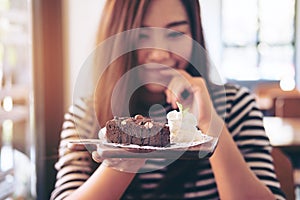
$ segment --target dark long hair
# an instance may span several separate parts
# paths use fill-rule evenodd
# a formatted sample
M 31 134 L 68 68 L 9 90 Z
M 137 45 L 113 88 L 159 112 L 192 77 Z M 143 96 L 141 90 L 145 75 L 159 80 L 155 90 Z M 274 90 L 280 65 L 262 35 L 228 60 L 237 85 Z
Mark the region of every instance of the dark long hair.
M 101 43 L 112 36 L 125 31 L 141 27 L 142 21 L 149 5 L 152 0 L 108 0 L 103 10 L 101 21 L 99 26 L 97 44 Z M 102 76 L 98 81 L 94 97 L 95 103 L 95 109 L 101 127 L 107 122 L 106 121 L 112 118 L 111 103 L 111 97 L 115 86 L 120 77 L 137 64 L 135 54 L 134 52 L 128 52 L 117 59 L 106 68 Z M 189 65 L 186 70 L 189 73 L 193 76 L 202 76 L 209 84 L 208 68 L 206 64 L 206 56 L 201 57 L 197 54 L 199 46 L 205 50 L 205 45 L 200 14 L 200 6 L 198 0 L 181 0 L 182 3 L 187 13 L 191 23 L 192 38 L 200 45 L 198 46 L 193 46 L 192 62 L 197 64 L 195 66 Z M 115 44 L 106 49 L 104 53 L 106 57 L 114 54 L 118 49 L 113 47 L 120 47 L 131 44 L 126 44 L 126 40 L 124 41 L 115 41 Z M 95 70 L 100 67 L 107 67 L 105 66 L 100 66 L 103 59 L 99 59 L 95 66 Z M 124 94 L 120 94 L 119 97 L 126 96 L 126 90 L 123 90 Z M 120 105 L 122 101 L 120 97 Z
M 181 0 L 182 3 L 185 8 L 189 18 L 190 22 L 191 29 L 192 35 L 193 40 L 194 40 L 199 44 L 202 49 L 198 49 L 199 47 L 194 45 L 193 50 L 192 58 L 191 58 L 196 65 L 191 67 L 191 63 L 188 67 L 187 70 L 192 76 L 201 76 L 205 78 L 205 80 L 209 81 L 210 83 L 209 76 L 209 69 L 207 66 L 207 59 L 206 54 L 200 55 L 199 56 L 199 52 L 201 52 L 205 51 L 206 47 L 204 37 L 202 24 L 201 19 L 201 14 L 199 2 L 198 0 Z

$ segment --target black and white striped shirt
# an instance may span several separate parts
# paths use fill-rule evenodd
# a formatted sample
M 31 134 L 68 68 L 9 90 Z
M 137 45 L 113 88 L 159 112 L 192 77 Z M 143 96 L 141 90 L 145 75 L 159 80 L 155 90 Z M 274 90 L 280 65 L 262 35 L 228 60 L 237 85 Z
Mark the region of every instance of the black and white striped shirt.
M 270 154 L 271 146 L 263 128 L 262 114 L 257 107 L 254 96 L 245 88 L 233 85 L 225 84 L 225 90 L 221 91 L 217 90 L 213 92 L 215 106 L 219 114 L 224 114 L 227 127 L 247 163 L 253 172 L 273 193 L 277 199 L 285 199 L 275 174 L 272 158 Z M 159 170 L 146 173 L 137 174 L 135 178 L 125 192 L 122 199 L 219 199 L 217 187 L 211 167 L 208 159 L 200 159 L 198 160 L 178 160 L 167 166 Z M 54 167 L 58 170 L 55 189 L 52 193 L 51 199 L 62 199 L 68 195 L 86 181 L 98 165 L 91 158 L 90 152 L 86 151 L 72 151 L 67 148 L 68 140 L 78 138 L 96 138 L 99 129 L 94 114 L 92 102 L 86 99 L 82 99 L 73 105 L 65 116 L 65 120 L 61 134 L 61 140 L 59 150 L 59 159 Z M 150 160 L 145 167 L 153 165 L 164 165 L 164 161 L 160 160 Z M 221 98 L 222 94 L 226 93 L 226 103 L 224 98 Z

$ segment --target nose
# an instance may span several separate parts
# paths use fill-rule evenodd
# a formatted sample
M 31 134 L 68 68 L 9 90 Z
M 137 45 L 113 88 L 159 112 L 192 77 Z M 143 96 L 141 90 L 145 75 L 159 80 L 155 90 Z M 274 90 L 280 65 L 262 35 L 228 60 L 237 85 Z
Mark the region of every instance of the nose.
M 169 52 L 165 50 L 154 48 L 153 49 L 149 49 L 148 56 L 149 61 L 154 62 L 160 62 L 170 58 L 170 52 Z

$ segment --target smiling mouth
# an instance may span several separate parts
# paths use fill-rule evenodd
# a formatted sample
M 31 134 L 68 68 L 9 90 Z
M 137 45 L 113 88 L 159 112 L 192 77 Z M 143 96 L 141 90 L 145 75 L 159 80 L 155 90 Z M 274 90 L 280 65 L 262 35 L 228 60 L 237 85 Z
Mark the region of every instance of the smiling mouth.
M 171 71 L 177 69 L 177 67 L 176 63 L 174 63 L 166 65 L 165 64 L 149 63 L 151 64 L 147 64 L 143 66 L 143 70 L 150 72 L 154 72 L 153 71 L 157 73 Z
M 172 68 L 166 69 L 168 68 L 158 68 L 156 69 L 145 69 L 145 72 L 149 74 L 149 73 L 154 74 L 157 76 L 171 76 L 166 72 L 172 71 Z
M 176 67 L 177 65 L 173 63 L 169 63 L 173 65 L 166 65 L 155 63 L 151 63 L 147 64 L 141 65 L 140 71 L 140 75 L 139 75 L 142 80 L 143 83 L 153 85 L 153 84 L 160 85 L 166 87 L 168 86 L 170 82 L 173 77 L 176 70 Z

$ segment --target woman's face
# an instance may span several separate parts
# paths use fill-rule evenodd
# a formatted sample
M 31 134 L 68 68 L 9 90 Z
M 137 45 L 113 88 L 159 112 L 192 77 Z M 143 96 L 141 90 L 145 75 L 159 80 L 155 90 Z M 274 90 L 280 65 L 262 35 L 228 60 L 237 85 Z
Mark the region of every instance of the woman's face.
M 152 0 L 142 22 L 142 28 L 139 34 L 137 45 L 139 49 L 137 52 L 138 64 L 143 66 L 140 71 L 139 78 L 144 81 L 152 82 L 151 84 L 147 84 L 146 88 L 152 92 L 161 92 L 165 90 L 165 87 L 171 79 L 171 75 L 165 72 L 171 69 L 185 69 L 191 56 L 192 49 L 191 28 L 189 19 L 185 9 L 180 0 Z

